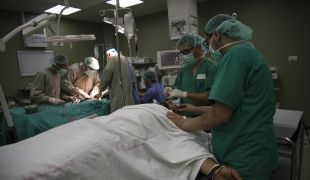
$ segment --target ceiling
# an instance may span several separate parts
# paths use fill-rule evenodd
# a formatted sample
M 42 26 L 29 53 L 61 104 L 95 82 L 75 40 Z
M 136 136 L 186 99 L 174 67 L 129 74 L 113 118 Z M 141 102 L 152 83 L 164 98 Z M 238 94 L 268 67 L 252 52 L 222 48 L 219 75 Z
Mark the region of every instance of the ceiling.
M 68 15 L 61 17 L 72 19 L 101 23 L 103 21 L 103 17 L 99 15 L 99 10 L 115 9 L 115 6 L 106 3 L 106 0 L 69 0 L 69 4 L 71 7 L 80 8 L 81 11 Z M 0 0 L 0 9 L 22 12 L 20 11 L 42 14 L 45 10 L 57 5 L 64 5 L 64 0 Z M 167 0 L 144 0 L 144 3 L 139 4 L 131 7 L 134 17 L 144 16 L 145 15 L 167 10 Z M 109 11 L 105 13 L 106 16 L 113 17 L 113 11 Z M 123 16 L 127 11 L 125 10 L 119 10 L 119 16 Z M 198 2 L 208 1 L 206 0 L 196 0 L 198 4 Z

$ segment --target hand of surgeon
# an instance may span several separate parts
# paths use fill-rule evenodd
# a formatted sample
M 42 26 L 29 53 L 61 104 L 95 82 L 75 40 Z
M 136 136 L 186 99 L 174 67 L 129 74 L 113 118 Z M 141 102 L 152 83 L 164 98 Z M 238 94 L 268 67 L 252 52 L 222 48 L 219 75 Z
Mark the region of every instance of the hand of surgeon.
M 172 121 L 174 123 L 175 123 L 178 128 L 179 126 L 179 128 L 184 130 L 183 125 L 186 120 L 180 115 L 177 114 L 172 112 L 168 112 L 166 116 L 166 117 Z
M 180 98 L 186 98 L 187 96 L 187 92 L 184 92 L 178 89 L 175 89 L 170 92 L 170 96 L 169 97 L 171 98 L 175 97 Z
M 91 90 L 90 97 L 91 98 L 98 98 L 100 96 L 98 91 L 97 90 L 93 90 L 92 92 Z
M 221 168 L 215 175 L 214 173 L 214 178 L 212 179 L 217 180 L 241 180 L 240 176 L 237 171 L 233 169 L 228 167 L 223 167 L 225 168 Z
M 69 97 L 68 101 L 72 102 L 76 100 L 76 97 L 74 96 L 69 96 L 68 99 Z
M 195 106 L 194 106 L 190 104 L 182 104 L 178 106 L 178 110 L 181 112 L 188 112 L 194 114 L 196 114 L 194 112 Z
M 168 97 L 169 97 L 170 93 L 172 90 L 172 88 L 170 87 L 165 87 L 164 90 L 164 95 Z
M 89 98 L 91 97 L 87 94 L 87 93 L 80 89 L 79 88 L 80 95 L 82 95 L 84 99 Z

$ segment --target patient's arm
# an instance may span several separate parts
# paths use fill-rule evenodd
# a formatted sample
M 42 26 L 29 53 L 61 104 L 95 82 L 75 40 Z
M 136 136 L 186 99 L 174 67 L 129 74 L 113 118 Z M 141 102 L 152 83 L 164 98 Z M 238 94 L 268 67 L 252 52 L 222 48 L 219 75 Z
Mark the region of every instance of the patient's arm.
M 224 180 L 222 179 L 229 180 L 241 180 L 240 176 L 237 171 L 231 168 L 227 167 L 221 167 L 221 168 L 217 170 L 219 171 L 215 171 L 213 178 L 215 180 Z M 207 176 L 213 166 L 217 164 L 212 160 L 213 159 L 207 158 L 203 163 L 201 167 L 200 172 L 206 175 Z
M 188 112 L 194 114 L 203 114 L 205 113 L 213 107 L 211 106 L 199 106 L 201 107 L 194 106 L 190 104 L 182 104 L 178 106 L 179 111 L 182 112 Z

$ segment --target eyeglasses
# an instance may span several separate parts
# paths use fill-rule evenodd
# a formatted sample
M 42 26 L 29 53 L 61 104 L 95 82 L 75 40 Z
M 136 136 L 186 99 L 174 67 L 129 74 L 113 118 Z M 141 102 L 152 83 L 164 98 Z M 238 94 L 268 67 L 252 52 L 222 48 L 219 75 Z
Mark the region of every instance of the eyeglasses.
M 179 54 L 184 55 L 188 55 L 194 48 L 195 47 L 191 47 L 193 48 L 185 49 L 184 50 L 179 52 Z
M 202 45 L 208 49 L 209 49 L 208 44 L 207 42 L 210 37 L 212 37 L 212 35 L 211 35 L 209 36 L 208 36 L 202 44 Z

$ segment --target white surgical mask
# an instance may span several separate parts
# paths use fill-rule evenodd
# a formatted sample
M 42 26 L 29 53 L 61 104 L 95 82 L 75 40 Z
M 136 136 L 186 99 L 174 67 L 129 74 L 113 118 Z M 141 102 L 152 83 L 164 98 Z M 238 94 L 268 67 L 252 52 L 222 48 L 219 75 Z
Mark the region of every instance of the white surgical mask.
M 226 44 L 225 45 L 221 47 L 216 50 L 213 49 L 211 44 L 212 44 L 213 39 L 214 35 L 215 34 L 213 34 L 210 44 L 209 50 L 212 57 L 214 61 L 219 62 L 220 60 L 223 56 L 220 51 L 222 49 L 230 45 L 231 45 L 243 42 L 243 40 L 241 40 L 233 42 Z
M 57 71 L 58 74 L 62 75 L 66 73 L 68 71 L 64 69 L 62 69 L 59 67 L 54 63 L 53 65 L 57 66 L 57 67 L 61 69 L 59 70 L 54 69 L 56 68 L 50 67 L 53 69 L 56 71 Z
M 68 71 L 64 69 L 60 69 L 60 70 L 56 72 L 61 75 L 62 75 L 66 73 Z
M 87 69 L 89 70 L 85 71 L 85 74 L 87 75 L 91 75 L 95 72 L 92 70 Z

